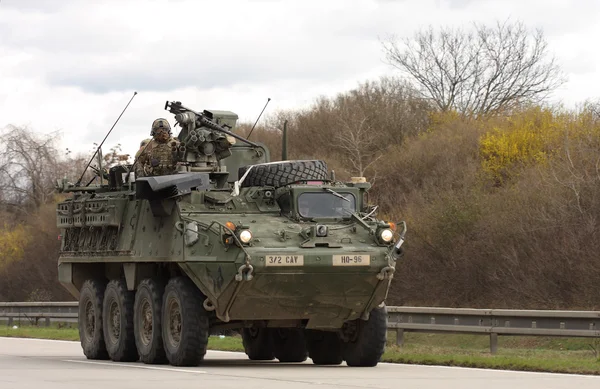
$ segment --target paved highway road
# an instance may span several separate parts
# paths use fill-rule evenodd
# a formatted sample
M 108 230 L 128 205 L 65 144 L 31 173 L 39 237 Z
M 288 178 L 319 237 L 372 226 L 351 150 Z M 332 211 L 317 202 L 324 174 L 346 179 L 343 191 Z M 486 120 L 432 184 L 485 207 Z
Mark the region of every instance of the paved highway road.
M 394 389 L 402 388 L 451 389 L 509 389 L 600 388 L 600 377 L 440 367 L 389 364 L 383 363 L 374 368 L 351 368 L 344 365 L 329 367 L 314 366 L 309 360 L 302 364 L 284 364 L 276 362 L 250 362 L 243 353 L 209 351 L 206 362 L 198 368 L 178 368 L 167 365 L 145 365 L 141 363 L 114 363 L 110 361 L 88 361 L 83 355 L 78 342 L 7 338 L 0 337 L 0 389 L 63 389 L 67 388 L 82 389 L 160 388 L 165 389 L 208 388 L 279 389 L 314 388 L 363 388 Z

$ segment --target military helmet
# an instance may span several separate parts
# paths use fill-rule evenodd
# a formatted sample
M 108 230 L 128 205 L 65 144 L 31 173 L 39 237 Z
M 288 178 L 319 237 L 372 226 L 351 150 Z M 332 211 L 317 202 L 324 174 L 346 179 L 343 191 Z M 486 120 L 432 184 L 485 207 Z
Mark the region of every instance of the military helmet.
M 171 128 L 169 123 L 166 119 L 162 118 L 160 118 L 155 120 L 152 124 L 151 131 L 151 136 L 154 136 L 157 129 L 162 128 L 166 129 L 168 132 L 170 136 L 171 134 Z

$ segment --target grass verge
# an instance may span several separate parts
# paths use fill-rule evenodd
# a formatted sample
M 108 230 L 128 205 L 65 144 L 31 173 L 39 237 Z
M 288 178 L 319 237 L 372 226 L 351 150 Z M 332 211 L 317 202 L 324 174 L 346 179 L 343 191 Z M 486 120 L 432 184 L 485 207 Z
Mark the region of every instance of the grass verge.
M 498 353 L 492 356 L 489 351 L 488 337 L 473 335 L 436 334 L 423 334 L 409 333 L 405 334 L 405 343 L 401 348 L 395 345 L 395 334 L 391 331 L 388 337 L 389 343 L 381 362 L 413 364 L 469 367 L 495 369 L 600 375 L 600 361 L 596 350 L 600 350 L 600 341 L 594 339 L 535 337 L 500 337 L 498 343 Z M 72 325 L 60 328 L 55 325 L 48 327 L 22 326 L 14 329 L 5 325 L 0 325 L 0 336 L 68 340 L 79 340 L 77 327 Z M 209 348 L 214 350 L 233 351 L 244 351 L 240 337 L 226 337 L 210 336 L 209 341 Z

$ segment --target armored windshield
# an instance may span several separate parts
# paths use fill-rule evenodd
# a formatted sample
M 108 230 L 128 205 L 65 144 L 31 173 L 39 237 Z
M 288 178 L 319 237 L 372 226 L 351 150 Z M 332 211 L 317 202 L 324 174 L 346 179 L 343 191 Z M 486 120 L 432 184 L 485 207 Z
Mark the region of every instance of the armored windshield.
M 335 194 L 330 192 L 306 192 L 298 195 L 298 211 L 301 216 L 307 218 L 336 218 L 349 217 L 356 209 L 356 200 L 353 194 L 346 192 L 336 192 Z M 336 196 L 336 194 L 343 197 Z

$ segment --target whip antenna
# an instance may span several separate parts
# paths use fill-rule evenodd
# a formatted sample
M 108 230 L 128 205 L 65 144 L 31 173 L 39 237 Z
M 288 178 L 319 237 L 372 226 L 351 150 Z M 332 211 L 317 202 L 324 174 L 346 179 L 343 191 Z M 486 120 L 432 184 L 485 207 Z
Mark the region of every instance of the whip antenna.
M 269 102 L 270 102 L 271 99 L 269 97 L 268 100 L 264 107 L 263 108 L 251 130 L 246 139 L 250 139 L 249 138 L 257 123 Z
M 75 185 L 75 186 L 79 186 L 87 169 L 98 152 L 103 144 L 125 111 L 137 93 L 135 90 L 133 95 L 119 116 L 109 131 L 106 135 L 104 139 L 98 147 L 90 159 L 90 160 L 84 169 L 81 176 Z M 99 173 L 102 174 L 102 172 Z

